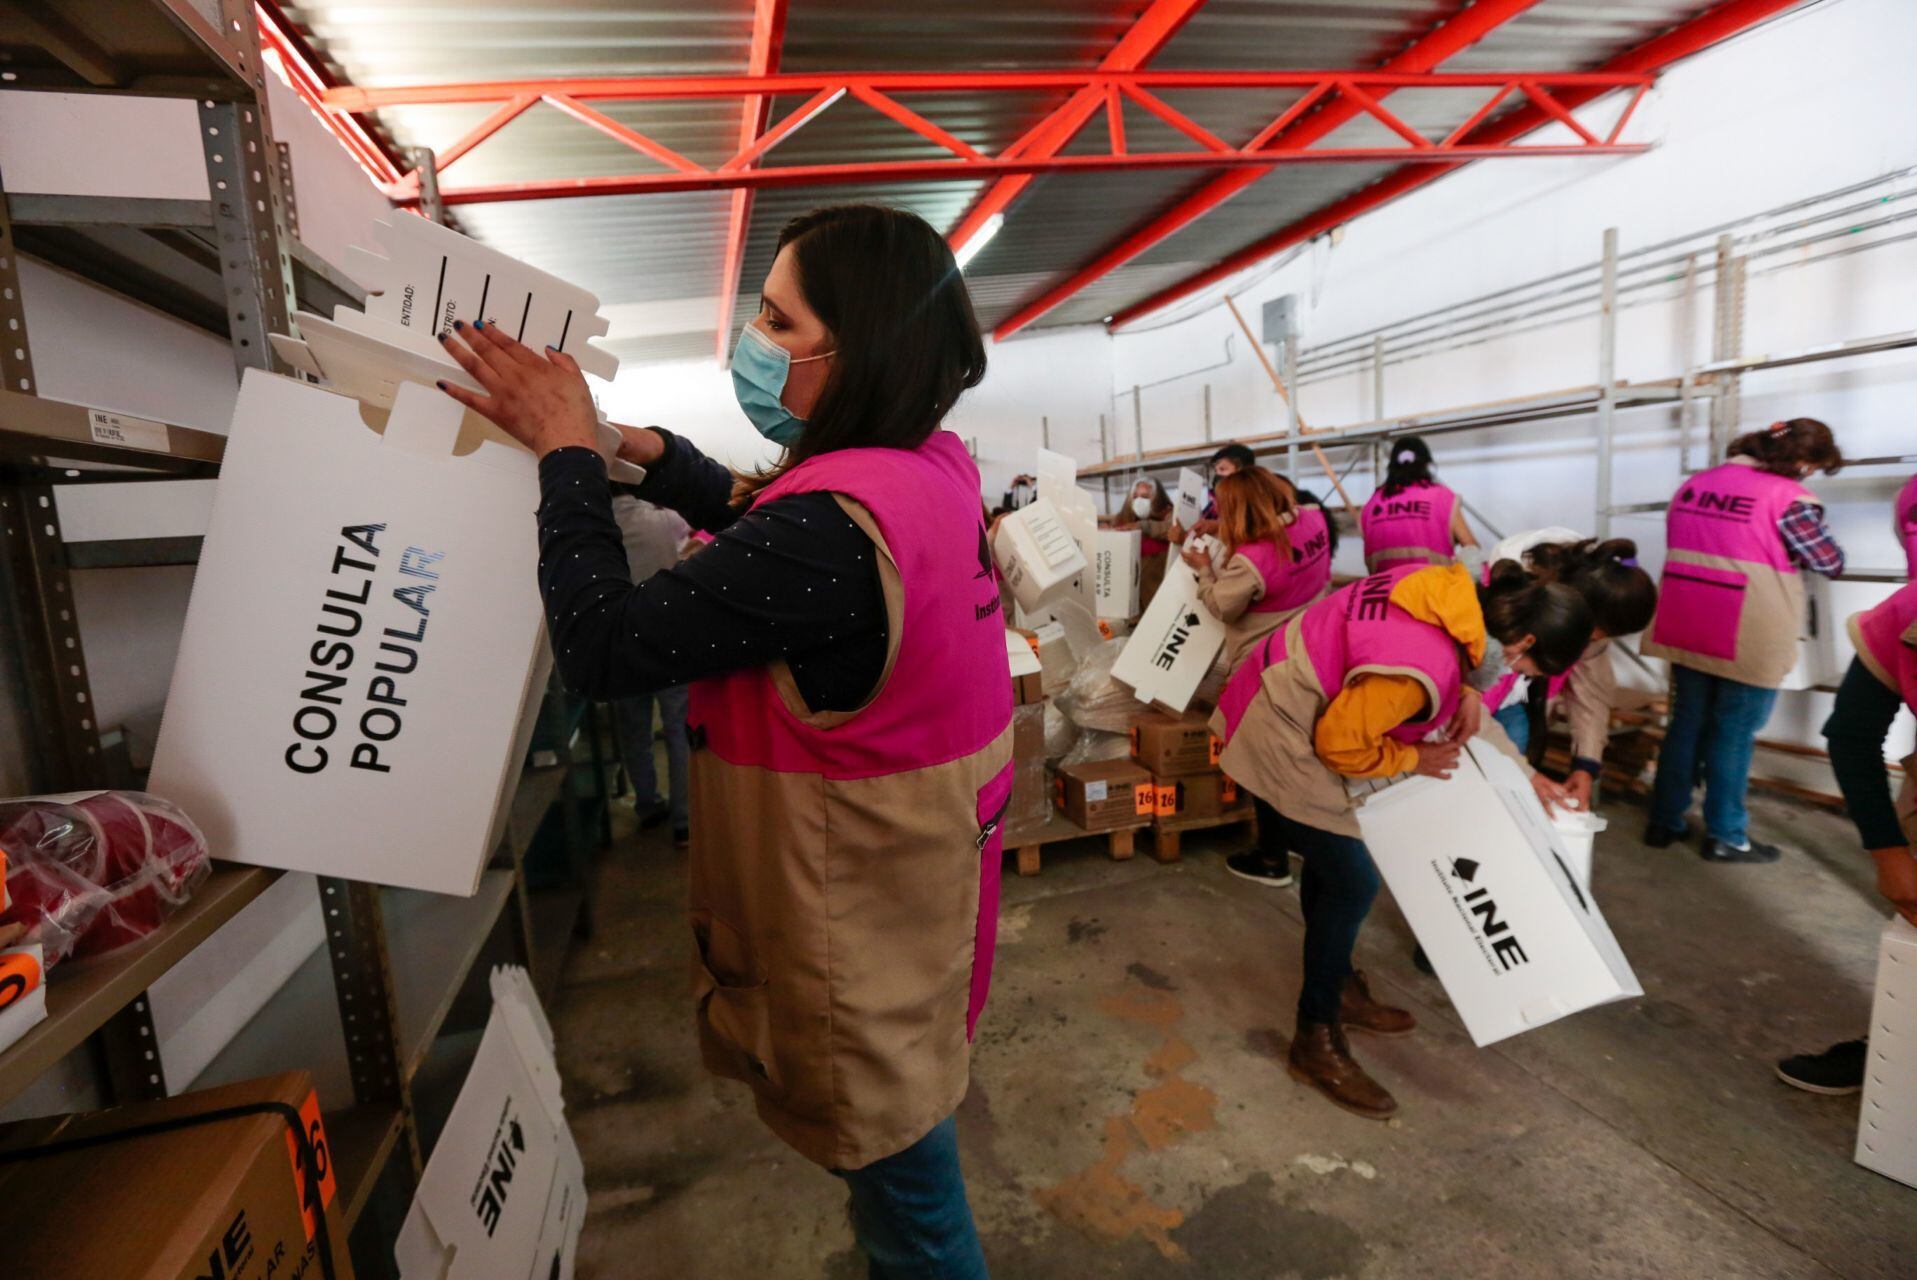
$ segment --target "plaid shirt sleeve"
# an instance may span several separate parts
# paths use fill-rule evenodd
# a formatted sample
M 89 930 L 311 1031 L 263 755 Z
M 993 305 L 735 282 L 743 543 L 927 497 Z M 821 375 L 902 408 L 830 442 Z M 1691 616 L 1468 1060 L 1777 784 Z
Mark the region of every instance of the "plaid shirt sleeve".
M 1834 576 L 1842 572 L 1845 562 L 1844 552 L 1832 537 L 1824 521 L 1822 507 L 1813 503 L 1801 501 L 1790 504 L 1777 525 L 1793 561 L 1802 568 L 1828 576 Z

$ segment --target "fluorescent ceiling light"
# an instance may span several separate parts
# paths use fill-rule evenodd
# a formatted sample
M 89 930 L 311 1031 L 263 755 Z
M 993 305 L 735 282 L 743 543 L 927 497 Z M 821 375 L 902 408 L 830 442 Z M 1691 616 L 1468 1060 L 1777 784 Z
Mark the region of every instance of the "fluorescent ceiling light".
M 1001 229 L 1004 223 L 1004 213 L 993 213 L 970 240 L 956 251 L 955 257 L 959 268 L 962 272 L 969 263 Z

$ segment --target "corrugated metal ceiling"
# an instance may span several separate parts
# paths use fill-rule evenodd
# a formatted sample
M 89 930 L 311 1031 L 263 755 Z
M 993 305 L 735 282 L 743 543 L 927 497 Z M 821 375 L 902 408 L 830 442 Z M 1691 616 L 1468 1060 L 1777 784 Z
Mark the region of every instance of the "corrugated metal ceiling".
M 752 27 L 752 0 L 574 0 L 557 7 L 517 0 L 307 0 L 282 6 L 347 80 L 366 86 L 561 76 L 733 74 L 744 72 Z M 1144 0 L 791 0 L 782 70 L 1050 69 L 1094 66 L 1148 4 Z M 592 289 L 611 307 L 709 297 L 715 316 L 727 221 L 725 193 L 683 193 L 461 206 L 460 223 L 491 243 Z M 1148 65 L 1158 69 L 1305 69 L 1376 66 L 1465 6 L 1458 0 L 1210 0 Z M 1204 182 L 1202 172 L 1058 174 L 1036 180 L 967 273 L 982 322 L 996 324 L 1122 234 Z M 1389 166 L 1317 165 L 1283 168 L 1074 298 L 1039 322 L 1048 326 L 1094 321 L 1377 179 Z M 1445 65 L 1452 70 L 1591 68 L 1709 7 L 1700 0 L 1546 0 Z M 648 171 L 652 162 L 547 108 L 534 108 L 456 164 L 448 185 Z M 867 199 L 914 209 L 942 231 L 956 224 L 982 184 L 947 182 L 766 190 L 757 195 L 737 307 L 738 323 L 751 314 L 779 227 L 790 217 L 822 203 Z M 852 100 L 840 101 L 770 154 L 768 165 L 934 155 L 934 146 Z M 736 144 L 739 104 L 724 99 L 597 106 L 700 163 L 718 163 Z M 910 98 L 912 106 L 982 151 L 1005 147 L 1062 100 L 1063 95 Z M 1226 139 L 1244 139 L 1273 117 L 1294 95 L 1214 92 L 1164 96 Z M 402 107 L 380 113 L 401 143 L 445 148 L 487 113 L 488 107 Z M 682 327 L 632 336 L 617 345 L 625 358 L 669 358 L 712 350 L 716 335 L 680 306 Z M 1391 98 L 1392 109 L 1428 132 L 1459 124 L 1478 105 L 1453 94 L 1406 90 Z M 1164 125 L 1136 110 L 1126 116 L 1135 147 L 1183 145 Z M 1389 143 L 1384 126 L 1361 118 L 1331 136 L 1339 144 Z M 798 102 L 775 102 L 774 120 Z M 1091 146 L 1097 119 L 1077 147 Z

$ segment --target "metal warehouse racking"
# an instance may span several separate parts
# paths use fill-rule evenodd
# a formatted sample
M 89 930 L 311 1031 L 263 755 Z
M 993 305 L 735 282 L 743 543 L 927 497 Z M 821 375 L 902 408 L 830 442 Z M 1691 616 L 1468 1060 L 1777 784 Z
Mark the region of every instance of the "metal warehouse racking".
M 250 0 L 64 0 L 34 12 L 0 11 L 0 32 L 11 52 L 0 86 L 197 99 L 210 197 L 207 201 L 81 197 L 0 192 L 0 591 L 10 645 L 6 687 L 27 757 L 13 762 L 37 794 L 129 784 L 132 770 L 96 720 L 70 574 L 197 562 L 199 538 L 66 542 L 54 494 L 58 485 L 208 478 L 219 474 L 223 436 L 39 396 L 19 278 L 21 253 L 230 339 L 237 369 L 276 367 L 267 335 L 288 330 L 290 303 L 323 312 L 363 297 L 357 286 L 299 241 L 290 160 L 272 137 L 257 24 Z M 47 985 L 48 1017 L 0 1057 L 0 1106 L 16 1098 L 74 1051 L 91 1048 L 102 1099 L 123 1102 L 303 1066 L 320 1087 L 341 1194 L 334 1212 L 347 1229 L 382 1218 L 377 1231 L 354 1232 L 356 1266 L 367 1276 L 391 1272 L 390 1242 L 437 1130 L 422 1136 L 418 1110 L 442 1115 L 476 1045 L 455 1033 L 484 1019 L 487 964 L 517 956 L 549 994 L 569 939 L 589 925 L 589 849 L 609 835 L 607 780 L 597 708 L 564 696 L 554 681 L 541 708 L 535 755 L 513 794 L 504 837 L 474 897 L 459 898 L 320 877 L 325 942 L 193 1081 L 167 1081 L 146 990 L 276 882 L 281 872 L 223 862 L 191 901 L 149 940 L 106 956 L 61 965 Z M 529 887 L 526 857 L 547 820 L 564 831 L 564 871 L 554 888 Z

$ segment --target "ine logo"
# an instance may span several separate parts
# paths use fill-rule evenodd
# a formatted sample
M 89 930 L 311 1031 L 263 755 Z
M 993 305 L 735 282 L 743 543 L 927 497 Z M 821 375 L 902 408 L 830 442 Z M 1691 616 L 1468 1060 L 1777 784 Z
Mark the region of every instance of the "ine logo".
M 206 1271 L 196 1273 L 196 1280 L 228 1280 L 241 1274 L 254 1253 L 253 1240 L 244 1209 L 241 1209 L 208 1255 Z
M 1510 921 L 1499 916 L 1499 908 L 1489 887 L 1478 882 L 1482 864 L 1472 859 L 1460 857 L 1445 863 L 1434 861 L 1433 866 L 1439 869 L 1441 878 L 1447 875 L 1457 884 L 1445 886 L 1462 918 L 1472 931 L 1481 951 L 1503 971 L 1509 971 L 1528 962 L 1528 957 Z
M 1188 612 L 1176 620 L 1153 654 L 1152 664 L 1164 670 L 1172 669 L 1180 653 L 1192 635 L 1199 627 L 1202 621 L 1197 612 Z
M 1746 521 L 1755 513 L 1755 499 L 1747 495 L 1733 495 L 1717 493 L 1688 484 L 1678 495 L 1678 503 L 1697 514 Z
M 510 1097 L 496 1127 L 486 1161 L 471 1200 L 488 1236 L 492 1236 L 501 1219 L 518 1165 L 526 1150 L 526 1138 L 520 1122 L 512 1114 L 512 1101 Z

